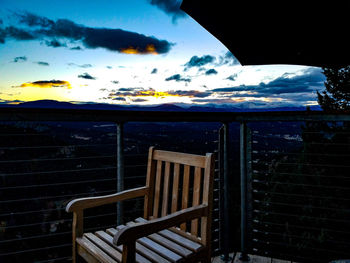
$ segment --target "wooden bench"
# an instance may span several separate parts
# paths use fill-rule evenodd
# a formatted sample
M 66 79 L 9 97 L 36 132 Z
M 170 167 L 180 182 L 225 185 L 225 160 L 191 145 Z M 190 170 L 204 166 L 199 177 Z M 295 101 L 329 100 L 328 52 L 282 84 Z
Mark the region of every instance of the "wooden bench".
M 214 166 L 214 158 L 211 153 L 204 156 L 157 150 L 151 147 L 149 151 L 147 173 L 146 186 L 137 188 L 106 196 L 82 198 L 71 201 L 66 208 L 66 212 L 73 212 L 73 262 L 77 262 L 79 255 L 88 262 L 206 262 L 210 262 L 211 256 L 211 224 Z M 123 225 L 90 233 L 83 233 L 83 215 L 84 209 L 121 201 L 144 196 L 144 218 L 138 218 L 133 221 Z

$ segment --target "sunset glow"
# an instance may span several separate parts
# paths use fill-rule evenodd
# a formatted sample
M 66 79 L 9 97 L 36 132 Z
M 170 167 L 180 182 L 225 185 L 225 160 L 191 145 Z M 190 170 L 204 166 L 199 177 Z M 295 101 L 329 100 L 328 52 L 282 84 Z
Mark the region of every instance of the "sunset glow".
M 303 106 L 317 103 L 317 90 L 323 89 L 324 76 L 319 68 L 287 65 L 249 66 L 242 67 L 231 52 L 196 22 L 182 13 L 174 12 L 170 13 L 147 0 L 131 0 L 126 2 L 102 0 L 83 6 L 78 0 L 63 5 L 61 1 L 55 0 L 48 5 L 46 1 L 38 0 L 35 5 L 23 0 L 14 1 L 2 0 L 0 11 L 0 104 L 20 103 L 27 101 L 48 99 L 81 103 L 104 103 L 128 105 L 145 105 L 169 103 L 174 104 L 257 107 Z M 79 15 L 74 10 L 80 10 Z

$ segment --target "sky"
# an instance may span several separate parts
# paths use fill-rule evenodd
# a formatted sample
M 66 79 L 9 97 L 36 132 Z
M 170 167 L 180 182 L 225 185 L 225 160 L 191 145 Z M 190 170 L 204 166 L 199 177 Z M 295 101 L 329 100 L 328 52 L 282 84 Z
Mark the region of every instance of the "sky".
M 182 0 L 102 0 L 96 1 L 58 0 L 0 0 L 0 104 L 17 104 L 22 102 L 46 99 L 76 103 L 104 103 L 126 105 L 153 105 L 169 103 L 185 106 L 196 105 L 229 106 L 247 108 L 260 108 L 317 105 L 317 90 L 323 90 L 325 78 L 320 68 L 304 66 L 287 65 L 243 66 L 225 46 L 190 17 L 179 9 Z

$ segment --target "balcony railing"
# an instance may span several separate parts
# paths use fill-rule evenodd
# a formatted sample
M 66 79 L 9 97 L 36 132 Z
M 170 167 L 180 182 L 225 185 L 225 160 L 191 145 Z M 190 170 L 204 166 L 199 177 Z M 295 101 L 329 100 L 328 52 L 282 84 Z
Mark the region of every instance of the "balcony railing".
M 144 184 L 147 147 L 152 145 L 165 149 L 195 153 L 218 152 L 213 236 L 214 253 L 226 255 L 231 251 L 241 251 L 243 259 L 248 253 L 304 262 L 326 262 L 332 259 L 350 257 L 350 193 L 349 165 L 346 161 L 350 154 L 350 116 L 345 114 L 326 114 L 319 112 L 260 112 L 254 113 L 202 112 L 154 112 L 52 109 L 24 109 L 2 108 L 0 115 L 0 262 L 65 262 L 70 260 L 71 246 L 71 217 L 63 211 L 65 204 L 71 199 L 83 196 L 107 194 Z M 140 214 L 143 200 L 137 200 L 117 207 L 109 206 L 90 211 L 85 217 L 85 227 L 91 230 L 109 226 Z

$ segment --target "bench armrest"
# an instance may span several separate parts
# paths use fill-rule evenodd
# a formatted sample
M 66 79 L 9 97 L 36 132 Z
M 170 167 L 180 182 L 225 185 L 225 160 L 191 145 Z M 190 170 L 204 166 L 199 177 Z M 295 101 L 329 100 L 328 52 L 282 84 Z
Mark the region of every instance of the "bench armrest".
M 178 211 L 167 216 L 151 220 L 147 222 L 143 223 L 138 223 L 132 226 L 126 227 L 119 231 L 114 237 L 113 241 L 115 245 L 129 244 L 135 242 L 139 238 L 144 237 L 157 232 L 180 224 L 190 220 L 202 217 L 208 215 L 208 206 L 205 204 L 196 206 Z
M 136 188 L 128 190 L 127 190 L 114 194 L 102 196 L 91 197 L 75 199 L 69 202 L 66 207 L 66 211 L 69 212 L 74 212 L 83 210 L 87 208 L 90 208 L 103 205 L 134 198 L 143 196 L 147 194 L 148 192 L 148 187 L 138 187 L 140 188 Z

